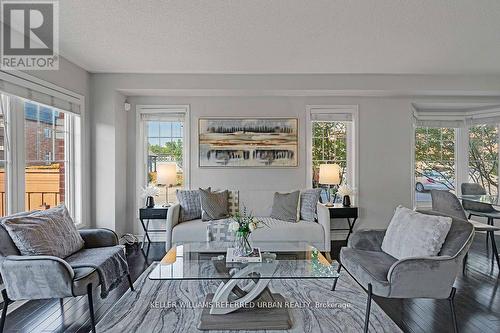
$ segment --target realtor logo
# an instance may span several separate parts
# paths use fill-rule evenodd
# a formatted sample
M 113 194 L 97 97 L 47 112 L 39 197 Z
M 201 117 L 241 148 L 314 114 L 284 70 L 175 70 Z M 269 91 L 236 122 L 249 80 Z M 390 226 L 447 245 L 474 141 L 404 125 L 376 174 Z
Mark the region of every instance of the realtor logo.
M 5 70 L 57 70 L 59 65 L 59 54 L 58 26 L 59 22 L 58 11 L 58 1 L 54 0 L 42 1 L 33 1 L 5 0 L 1 2 L 1 19 L 2 23 L 1 40 L 0 69 Z

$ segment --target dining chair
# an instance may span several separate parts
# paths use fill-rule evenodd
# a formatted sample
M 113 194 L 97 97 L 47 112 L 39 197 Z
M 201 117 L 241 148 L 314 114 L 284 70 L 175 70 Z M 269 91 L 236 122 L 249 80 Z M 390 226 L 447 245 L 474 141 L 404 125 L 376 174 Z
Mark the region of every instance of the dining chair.
M 432 210 L 446 215 L 463 219 L 468 219 L 459 199 L 452 193 L 446 190 L 431 190 Z M 493 225 L 482 223 L 477 221 L 469 220 L 469 221 L 474 227 L 474 231 L 479 231 L 486 232 L 487 238 L 489 238 L 491 242 L 492 254 L 492 265 L 495 258 L 500 272 L 500 262 L 495 240 L 494 232 L 500 230 L 500 228 Z M 465 269 L 468 255 L 466 255 L 463 262 L 463 270 L 465 273 Z
M 487 224 L 494 226 L 494 219 L 500 219 L 500 211 L 497 210 L 490 204 L 476 202 L 469 200 L 462 200 L 462 204 L 464 209 L 468 214 L 468 220 L 473 216 L 483 217 L 487 219 Z M 461 183 L 461 189 L 462 195 L 487 195 L 486 191 L 480 184 L 474 183 Z M 489 245 L 488 244 L 489 239 L 487 236 L 486 241 L 486 248 L 488 249 Z

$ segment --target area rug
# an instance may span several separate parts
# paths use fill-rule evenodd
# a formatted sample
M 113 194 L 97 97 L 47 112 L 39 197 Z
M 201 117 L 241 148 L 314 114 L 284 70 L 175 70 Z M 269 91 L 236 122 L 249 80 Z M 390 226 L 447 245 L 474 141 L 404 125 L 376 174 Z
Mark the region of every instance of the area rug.
M 135 292 L 128 290 L 123 296 L 98 323 L 97 332 L 138 332 L 142 333 L 171 332 L 204 332 L 197 329 L 198 320 L 203 310 L 196 305 L 202 303 L 208 293 L 213 293 L 218 285 L 218 281 L 155 281 L 147 279 L 149 274 L 156 264 L 156 262 L 146 270 L 135 283 Z M 271 291 L 280 293 L 294 306 L 290 308 L 293 324 L 292 329 L 283 331 L 247 331 L 251 332 L 315 332 L 363 332 L 366 301 L 366 292 L 345 272 L 339 279 L 335 293 L 331 289 L 332 281 L 316 279 L 312 280 L 273 280 L 270 285 Z M 376 303 L 372 302 L 369 332 L 401 332 L 397 325 L 390 319 Z

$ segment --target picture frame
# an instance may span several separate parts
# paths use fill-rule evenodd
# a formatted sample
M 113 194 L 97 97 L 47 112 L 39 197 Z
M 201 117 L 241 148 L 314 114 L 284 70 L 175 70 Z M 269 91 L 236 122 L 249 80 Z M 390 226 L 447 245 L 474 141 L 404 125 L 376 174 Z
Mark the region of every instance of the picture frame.
M 276 117 L 203 117 L 198 119 L 198 167 L 203 168 L 296 168 L 299 164 L 298 150 L 299 151 L 298 141 L 299 125 L 298 118 Z

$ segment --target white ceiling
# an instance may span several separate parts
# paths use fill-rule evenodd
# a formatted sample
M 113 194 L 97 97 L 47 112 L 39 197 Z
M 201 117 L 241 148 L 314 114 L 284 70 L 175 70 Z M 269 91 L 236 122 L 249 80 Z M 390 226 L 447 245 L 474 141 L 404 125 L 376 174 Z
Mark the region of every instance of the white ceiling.
M 399 73 L 438 74 L 456 73 L 469 74 L 500 73 L 500 0 L 305 0 L 212 0 L 202 1 L 184 0 L 172 1 L 150 0 L 62 0 L 60 4 L 60 47 L 62 55 L 91 72 L 180 73 Z

